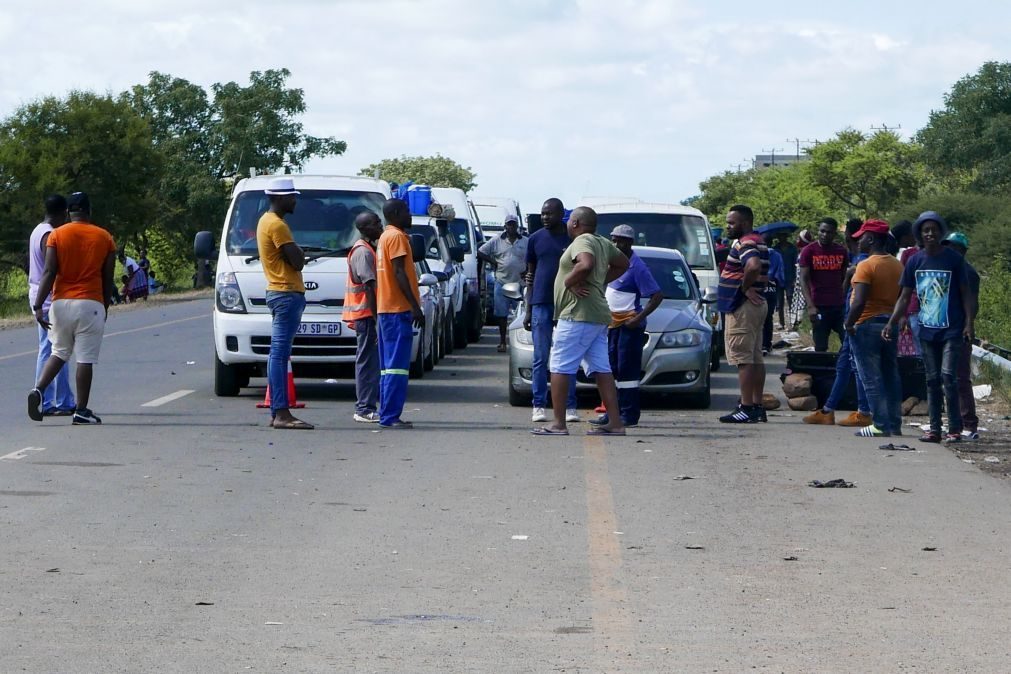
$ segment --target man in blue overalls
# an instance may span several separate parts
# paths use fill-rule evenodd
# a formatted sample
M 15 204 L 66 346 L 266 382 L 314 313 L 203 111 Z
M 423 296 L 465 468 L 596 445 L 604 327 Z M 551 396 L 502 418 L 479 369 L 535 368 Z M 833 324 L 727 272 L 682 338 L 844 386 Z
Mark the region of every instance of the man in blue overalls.
M 608 285 L 605 295 L 612 315 L 612 320 L 608 334 L 609 357 L 616 382 L 620 412 L 623 424 L 627 427 L 638 425 L 641 410 L 639 388 L 647 317 L 658 308 L 663 299 L 662 291 L 647 266 L 633 251 L 635 232 L 630 225 L 618 225 L 611 231 L 611 241 L 629 260 L 629 266 L 626 272 Z M 608 424 L 608 418 L 605 414 L 590 422 L 597 425 Z M 641 303 L 642 297 L 650 297 L 647 306 L 643 308 Z

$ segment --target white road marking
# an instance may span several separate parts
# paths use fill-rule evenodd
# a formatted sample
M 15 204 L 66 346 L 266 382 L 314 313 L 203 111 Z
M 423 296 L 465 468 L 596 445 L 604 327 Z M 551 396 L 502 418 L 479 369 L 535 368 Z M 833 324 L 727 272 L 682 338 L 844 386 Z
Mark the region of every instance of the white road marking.
M 180 390 L 175 392 L 148 402 L 142 404 L 141 407 L 158 407 L 186 396 L 194 392 L 194 390 Z
M 27 455 L 26 453 L 31 451 L 34 452 L 44 451 L 46 449 L 42 447 L 27 447 L 0 457 L 0 460 L 18 460 L 23 458 Z

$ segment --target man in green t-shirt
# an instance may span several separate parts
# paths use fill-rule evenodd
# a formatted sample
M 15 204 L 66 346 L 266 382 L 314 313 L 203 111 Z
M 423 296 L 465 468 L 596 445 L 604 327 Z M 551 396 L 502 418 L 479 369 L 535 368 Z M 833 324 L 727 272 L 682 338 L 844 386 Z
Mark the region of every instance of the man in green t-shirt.
M 551 393 L 554 420 L 552 424 L 531 430 L 533 435 L 568 435 L 565 416 L 570 377 L 575 377 L 581 362 L 588 377 L 593 374 L 610 422 L 589 430 L 587 435 L 625 435 L 618 408 L 616 385 L 610 367 L 606 332 L 612 316 L 605 295 L 606 285 L 628 270 L 629 260 L 609 240 L 596 234 L 597 214 L 589 207 L 578 207 L 569 216 L 567 230 L 572 241 L 561 257 L 554 287 L 554 317 L 557 322 L 554 332 L 549 365 L 551 376 Z

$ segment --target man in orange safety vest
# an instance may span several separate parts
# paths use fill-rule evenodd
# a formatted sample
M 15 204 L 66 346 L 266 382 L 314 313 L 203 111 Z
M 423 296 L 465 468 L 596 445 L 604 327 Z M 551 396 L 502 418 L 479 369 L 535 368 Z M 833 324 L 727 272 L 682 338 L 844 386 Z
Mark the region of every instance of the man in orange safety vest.
M 357 335 L 357 347 L 355 368 L 356 404 L 353 421 L 363 423 L 379 423 L 379 415 L 377 411 L 380 388 L 380 372 L 381 368 L 378 339 L 376 285 L 376 254 L 374 243 L 382 235 L 383 227 L 377 214 L 370 211 L 358 214 L 354 222 L 361 236 L 354 244 L 348 256 L 348 274 L 342 319 Z

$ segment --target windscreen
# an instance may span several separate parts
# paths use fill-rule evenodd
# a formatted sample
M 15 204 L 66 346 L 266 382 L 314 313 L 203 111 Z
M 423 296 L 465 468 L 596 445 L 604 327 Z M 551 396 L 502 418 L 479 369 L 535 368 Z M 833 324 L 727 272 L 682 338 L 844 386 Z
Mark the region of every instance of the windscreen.
M 607 213 L 598 215 L 597 233 L 608 237 L 612 229 L 619 224 L 629 224 L 636 232 L 635 245 L 668 248 L 679 251 L 692 269 L 711 270 L 715 268 L 712 253 L 710 231 L 704 219 L 700 216 L 653 213 Z
M 354 221 L 357 215 L 365 211 L 372 211 L 382 219 L 382 206 L 386 198 L 382 194 L 351 191 L 321 190 L 300 190 L 294 212 L 285 216 L 285 220 L 292 232 L 296 243 L 308 252 L 330 252 L 335 255 L 345 254 L 359 237 Z M 233 207 L 226 240 L 228 253 L 232 255 L 253 255 L 257 254 L 256 231 L 258 220 L 269 207 L 268 196 L 259 191 L 245 191 L 237 196 Z
M 454 245 L 463 249 L 465 254 L 469 254 L 473 252 L 471 245 L 471 225 L 467 220 L 460 218 L 456 218 L 448 223 L 449 231 Z
M 654 257 L 639 256 L 644 261 L 663 292 L 664 299 L 685 300 L 695 300 L 695 295 L 693 291 L 695 284 L 694 280 L 690 272 L 680 260 Z
M 488 231 L 501 232 L 504 228 L 504 217 L 506 213 L 502 207 L 497 205 L 488 205 L 474 204 L 482 229 Z

